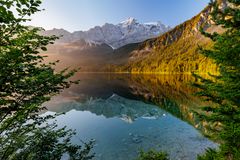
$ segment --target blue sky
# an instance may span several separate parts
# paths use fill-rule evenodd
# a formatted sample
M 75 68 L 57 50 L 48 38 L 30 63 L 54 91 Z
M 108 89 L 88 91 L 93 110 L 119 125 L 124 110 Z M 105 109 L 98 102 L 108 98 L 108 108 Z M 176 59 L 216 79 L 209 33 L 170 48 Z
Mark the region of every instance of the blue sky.
M 130 17 L 134 17 L 140 22 L 149 22 L 160 21 L 163 23 L 172 27 L 177 25 L 192 17 L 197 14 L 208 4 L 209 0 L 43 0 L 43 3 L 41 7 L 46 10 L 33 16 L 32 19 L 31 25 L 43 27 L 47 29 L 58 28 L 63 28 L 69 31 L 86 30 L 97 25 L 102 25 L 106 23 L 111 23 L 116 24 Z

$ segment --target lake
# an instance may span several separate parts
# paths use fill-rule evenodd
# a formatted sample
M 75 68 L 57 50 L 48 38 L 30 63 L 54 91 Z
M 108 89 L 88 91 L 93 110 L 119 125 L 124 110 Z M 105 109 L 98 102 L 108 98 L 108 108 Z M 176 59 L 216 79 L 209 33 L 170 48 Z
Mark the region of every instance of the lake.
M 48 114 L 52 112 L 57 113 L 65 112 L 67 113 L 56 118 L 58 124 L 76 130 L 77 135 L 73 137 L 73 143 L 81 144 L 84 141 L 88 141 L 94 139 L 96 142 L 93 150 L 96 154 L 95 160 L 130 160 L 135 159 L 140 149 L 147 150 L 153 148 L 157 150 L 166 151 L 172 160 L 192 160 L 196 159 L 197 155 L 203 153 L 206 148 L 210 147 L 215 148 L 217 144 L 206 138 L 201 133 L 207 133 L 206 127 L 207 123 L 199 121 L 196 112 L 201 112 L 201 108 L 202 102 L 191 94 L 197 91 L 188 84 L 196 79 L 189 75 L 144 75 L 136 74 L 132 75 L 128 74 L 93 74 L 79 73 L 73 78 L 81 80 L 79 84 L 67 89 L 58 96 L 54 97 L 51 101 L 45 104 L 49 110 Z

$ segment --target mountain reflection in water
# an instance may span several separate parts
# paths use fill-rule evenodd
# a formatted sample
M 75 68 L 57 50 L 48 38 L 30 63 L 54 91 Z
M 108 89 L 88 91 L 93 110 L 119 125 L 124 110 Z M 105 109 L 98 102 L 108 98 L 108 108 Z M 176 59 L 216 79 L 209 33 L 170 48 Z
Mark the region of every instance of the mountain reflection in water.
M 64 91 L 61 95 L 54 98 L 50 103 L 52 104 L 48 106 L 49 111 L 60 112 L 67 112 L 73 109 L 83 111 L 90 111 L 98 115 L 100 114 L 100 109 L 95 107 L 88 106 L 87 104 L 93 100 L 96 101 L 106 100 L 113 95 L 117 95 L 126 98 L 135 100 L 139 100 L 143 101 L 147 103 L 152 103 L 169 112 L 175 116 L 183 120 L 187 121 L 193 125 L 197 128 L 204 129 L 199 121 L 197 117 L 194 113 L 196 112 L 200 112 L 202 103 L 199 99 L 193 96 L 193 95 L 197 90 L 190 86 L 190 82 L 195 81 L 195 79 L 190 75 L 183 75 L 179 74 L 171 75 L 144 75 L 138 74 L 134 75 L 126 74 L 92 74 L 80 73 L 73 78 L 81 80 L 79 85 L 75 85 L 68 89 Z M 102 110 L 102 114 L 106 117 L 120 117 L 125 113 L 116 113 L 116 111 L 126 111 L 124 110 L 120 110 L 121 106 L 116 106 L 115 112 L 112 116 L 104 114 L 104 110 Z M 136 109 L 135 113 L 136 112 L 141 112 L 140 108 L 132 108 L 131 105 L 131 109 Z M 110 108 L 111 106 L 106 105 L 106 108 Z M 64 103 L 70 103 L 67 105 Z
M 80 79 L 80 84 L 74 85 L 70 88 L 65 90 L 61 95 L 55 97 L 49 102 L 45 104 L 50 111 L 55 112 L 64 112 L 67 114 L 59 116 L 56 120 L 60 126 L 66 126 L 76 130 L 78 136 L 73 139 L 74 143 L 78 143 L 79 139 L 87 141 L 91 139 L 96 139 L 96 146 L 93 148 L 96 153 L 96 160 L 117 160 L 134 159 L 137 155 L 138 149 L 148 149 L 153 148 L 160 150 L 167 151 L 172 159 L 191 160 L 196 159 L 197 155 L 204 152 L 207 147 L 216 147 L 217 145 L 201 135 L 195 128 L 198 128 L 205 132 L 205 123 L 198 120 L 194 113 L 201 111 L 202 102 L 197 98 L 191 95 L 197 91 L 188 84 L 195 79 L 189 75 L 140 75 L 118 74 L 88 74 L 80 73 L 73 78 Z
M 114 94 L 112 96 L 105 100 L 101 99 L 95 99 L 91 98 L 85 102 L 81 103 L 74 101 L 67 102 L 59 104 L 58 107 L 62 109 L 60 110 L 63 112 L 67 112 L 70 110 L 85 111 L 89 111 L 99 116 L 102 115 L 107 118 L 110 118 L 117 117 L 129 123 L 131 123 L 137 119 L 138 118 L 143 118 L 156 119 L 162 116 L 166 115 L 166 112 L 155 106 L 146 104 L 138 101 L 129 101 L 129 100 Z

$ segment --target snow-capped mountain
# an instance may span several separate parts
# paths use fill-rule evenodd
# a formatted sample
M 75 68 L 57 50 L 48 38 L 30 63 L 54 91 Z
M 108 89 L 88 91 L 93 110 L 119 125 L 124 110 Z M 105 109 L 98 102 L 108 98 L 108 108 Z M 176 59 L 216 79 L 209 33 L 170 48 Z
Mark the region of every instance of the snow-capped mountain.
M 169 27 L 165 25 L 160 22 L 148 23 L 139 23 L 136 19 L 132 18 L 128 18 L 128 19 L 116 25 L 107 23 L 102 26 L 97 26 L 87 31 L 78 31 L 71 33 L 63 29 L 56 29 L 45 31 L 42 33 L 45 35 L 55 35 L 60 36 L 60 35 L 64 36 L 57 41 L 60 43 L 70 43 L 81 40 L 84 40 L 89 43 L 103 44 L 104 43 L 110 46 L 115 49 L 123 46 L 127 44 L 141 42 L 147 39 L 155 37 L 160 35 L 170 30 L 170 27 Z

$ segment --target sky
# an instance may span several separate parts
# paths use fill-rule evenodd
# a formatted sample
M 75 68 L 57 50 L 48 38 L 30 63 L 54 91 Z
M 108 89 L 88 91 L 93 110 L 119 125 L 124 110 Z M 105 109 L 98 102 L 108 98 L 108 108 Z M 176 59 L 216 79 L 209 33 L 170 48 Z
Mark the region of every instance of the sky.
M 153 22 L 160 21 L 164 24 L 173 27 L 189 19 L 199 13 L 203 8 L 207 6 L 209 0 L 43 0 L 41 7 L 44 11 L 38 13 L 32 17 L 32 21 L 28 24 L 30 25 L 42 27 L 46 29 L 58 28 L 62 28 L 72 32 L 81 30 L 85 31 L 95 26 L 101 26 L 107 23 L 117 24 L 125 20 L 130 17 L 136 18 L 140 23 Z

